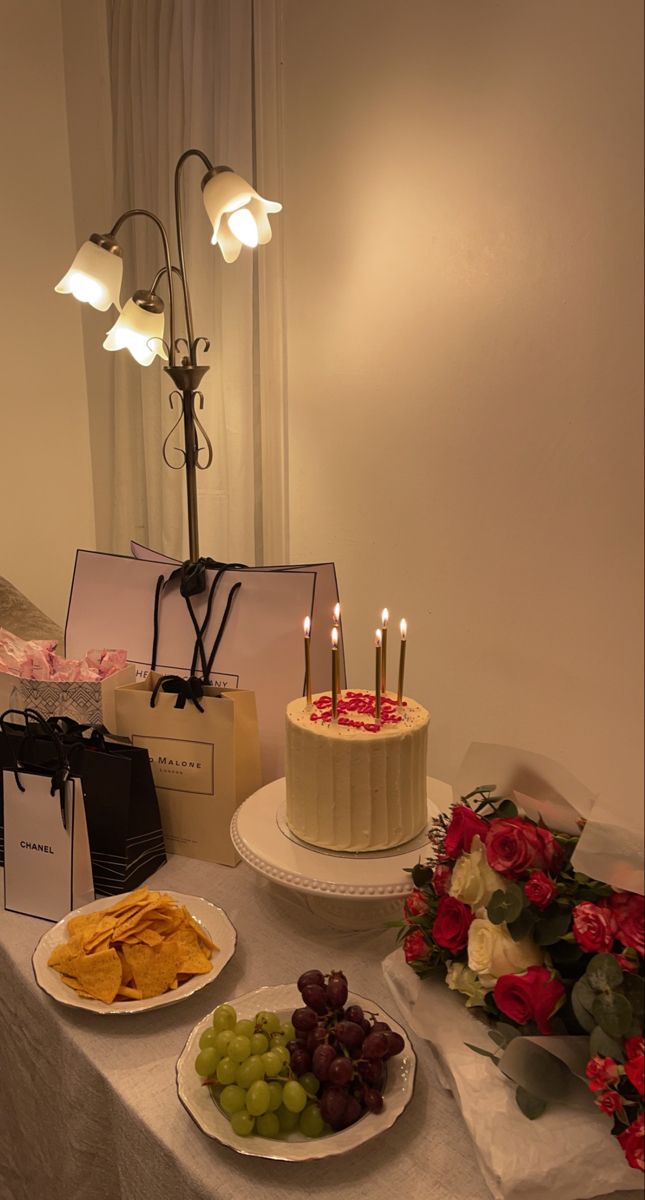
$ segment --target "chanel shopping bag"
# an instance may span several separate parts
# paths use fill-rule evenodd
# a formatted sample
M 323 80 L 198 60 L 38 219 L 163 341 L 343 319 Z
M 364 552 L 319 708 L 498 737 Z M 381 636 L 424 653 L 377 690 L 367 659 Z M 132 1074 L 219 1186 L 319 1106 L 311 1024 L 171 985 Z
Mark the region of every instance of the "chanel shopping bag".
M 191 857 L 231 865 L 240 861 L 230 839 L 229 826 L 236 807 L 261 785 L 260 752 L 255 696 L 251 691 L 210 687 L 196 677 L 160 676 L 152 671 L 145 681 L 119 689 L 116 694 L 117 729 L 131 737 L 135 746 L 145 748 L 149 756 L 160 805 L 165 838 L 168 850 Z
M 166 856 L 158 801 L 147 751 L 97 728 L 91 729 L 67 718 L 50 719 L 39 725 L 29 722 L 29 760 L 38 766 L 47 761 L 49 739 L 53 732 L 64 748 L 70 775 L 76 782 L 83 801 L 89 840 L 94 887 L 97 895 L 112 895 L 137 887 L 166 861 Z M 3 721 L 0 733 L 0 769 L 13 771 L 17 759 L 21 726 Z M 2 834 L 2 795 L 0 790 L 0 838 Z M 0 841 L 0 862 L 3 847 Z
M 17 743 L 14 768 L 1 773 L 4 825 L 4 906 L 8 910 L 57 922 L 72 909 L 84 905 L 94 898 L 88 839 L 82 791 L 78 782 L 70 774 L 67 754 L 59 739 L 50 731 L 44 733 L 40 768 L 29 762 L 32 736 L 28 730 L 39 714 L 27 712 L 10 714 L 24 719 L 15 726 Z M 0 720 L 4 731 L 6 712 Z
M 153 619 L 156 597 L 159 615 L 156 666 L 160 673 L 190 676 L 197 631 L 203 625 L 209 609 L 213 628 L 221 621 L 232 585 L 241 582 L 225 636 L 218 648 L 210 681 L 212 686 L 255 691 L 261 747 L 263 783 L 280 776 L 284 767 L 284 715 L 287 704 L 304 691 L 303 619 L 312 615 L 312 680 L 314 691 L 329 687 L 329 627 L 338 592 L 332 563 L 299 568 L 250 568 L 203 559 L 196 563 L 175 564 L 78 550 L 66 625 L 66 652 L 71 655 L 95 643 L 128 646 L 128 659 L 136 665 L 139 679 L 146 676 L 153 662 Z M 199 655 L 195 673 L 204 677 L 203 663 Z M 161 593 L 156 592 L 161 577 Z

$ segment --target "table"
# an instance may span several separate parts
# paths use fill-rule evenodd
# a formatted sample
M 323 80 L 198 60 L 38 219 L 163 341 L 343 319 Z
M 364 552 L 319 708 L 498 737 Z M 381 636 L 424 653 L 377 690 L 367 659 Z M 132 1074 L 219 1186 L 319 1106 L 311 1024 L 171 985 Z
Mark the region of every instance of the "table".
M 307 1165 L 248 1160 L 204 1137 L 176 1099 L 175 1062 L 193 1025 L 217 1004 L 257 987 L 293 981 L 304 968 L 345 969 L 352 989 L 375 1000 L 396 1015 L 381 972 L 381 962 L 394 946 L 394 932 L 347 933 L 328 927 L 306 908 L 300 897 L 254 875 L 244 862 L 234 869 L 174 856 L 149 880 L 153 886 L 201 896 L 222 906 L 238 930 L 238 952 L 213 984 L 176 1006 L 135 1016 L 100 1016 L 59 1006 L 35 985 L 30 955 L 48 923 L 0 910 L 0 1199 L 7 1200 L 246 1200 L 258 1194 L 267 1200 L 299 1200 L 304 1196 L 350 1200 L 362 1193 L 374 1200 L 403 1196 L 411 1200 L 491 1200 L 473 1154 L 472 1144 L 452 1097 L 438 1083 L 427 1044 L 411 1037 L 419 1059 L 414 1099 L 391 1132 L 345 1156 Z

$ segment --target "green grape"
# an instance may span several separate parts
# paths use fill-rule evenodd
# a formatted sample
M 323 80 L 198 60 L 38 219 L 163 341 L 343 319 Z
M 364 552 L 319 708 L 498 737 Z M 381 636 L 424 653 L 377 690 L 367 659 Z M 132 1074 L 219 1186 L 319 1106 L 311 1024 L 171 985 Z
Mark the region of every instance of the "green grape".
M 216 1017 L 220 1018 L 224 1018 L 229 1022 L 227 1027 L 233 1029 L 237 1021 L 237 1014 L 235 1008 L 229 1004 L 222 1004 L 217 1006 L 213 1013 L 213 1023 Z
M 216 1074 L 219 1084 L 229 1085 L 235 1082 L 237 1067 L 236 1062 L 228 1056 L 224 1056 L 219 1062 L 216 1069 Z
M 216 1011 L 213 1017 L 213 1028 L 218 1032 L 228 1029 L 233 1030 L 236 1022 L 230 1016 L 225 1013 L 221 1014 Z
M 261 1055 L 261 1060 L 263 1064 L 266 1075 L 270 1077 L 278 1075 L 284 1064 L 281 1056 L 275 1051 L 271 1050 Z
M 254 1119 L 248 1112 L 243 1110 L 232 1114 L 231 1119 L 231 1125 L 236 1134 L 244 1137 L 249 1135 L 253 1132 L 254 1124 Z
M 216 1033 L 215 1038 L 215 1047 L 219 1053 L 222 1056 L 228 1053 L 228 1048 L 229 1044 L 235 1035 L 232 1030 L 226 1029 Z
M 220 1095 L 219 1100 L 220 1104 L 224 1111 L 230 1115 L 245 1108 L 246 1100 L 246 1092 L 242 1087 L 234 1085 L 229 1085 L 224 1087 Z
M 251 1050 L 250 1039 L 243 1035 L 235 1035 L 228 1044 L 228 1054 L 235 1062 L 240 1063 L 249 1057 Z
M 253 1083 L 264 1078 L 265 1070 L 260 1055 L 252 1055 L 239 1064 L 236 1073 L 236 1082 L 240 1087 L 248 1089 Z
M 215 1047 L 216 1045 L 217 1031 L 210 1027 L 204 1031 L 200 1037 L 199 1042 L 200 1049 L 205 1049 L 209 1047 Z
M 290 1112 L 300 1113 L 305 1107 L 308 1098 L 305 1089 L 297 1081 L 289 1081 L 284 1085 L 283 1094 L 283 1104 Z
M 256 1131 L 261 1136 L 274 1138 L 279 1134 L 280 1128 L 278 1117 L 272 1112 L 266 1112 L 258 1117 L 256 1124 Z
M 285 1037 L 285 1041 L 288 1042 L 295 1039 L 296 1035 L 295 1029 L 292 1023 L 289 1021 L 282 1024 L 281 1027 L 281 1031 Z
M 288 1066 L 290 1062 L 290 1055 L 288 1051 L 285 1046 L 277 1045 L 279 1046 L 272 1045 L 271 1051 L 279 1055 L 282 1061 L 282 1064 Z
M 276 1033 L 280 1030 L 281 1024 L 280 1020 L 275 1012 L 270 1012 L 262 1009 L 256 1016 L 256 1026 L 262 1031 L 269 1034 Z
M 195 1064 L 195 1068 L 198 1074 L 204 1077 L 208 1077 L 214 1074 L 218 1064 L 219 1056 L 214 1048 L 210 1047 L 201 1050 L 196 1059 Z
M 277 1081 L 273 1081 L 268 1084 L 270 1093 L 269 1110 L 271 1112 L 276 1112 L 282 1103 L 283 1085 Z
M 316 1095 L 320 1087 L 320 1082 L 313 1072 L 307 1072 L 299 1077 L 299 1082 L 310 1097 Z
M 286 1035 L 281 1032 L 271 1033 L 271 1048 L 286 1047 L 287 1040 Z
M 260 1055 L 269 1050 L 269 1041 L 267 1036 L 262 1033 L 255 1033 L 251 1038 L 251 1055 Z
M 306 1137 L 315 1138 L 321 1136 L 324 1131 L 324 1122 L 318 1104 L 310 1104 L 300 1113 L 299 1120 L 299 1129 Z
M 253 1083 L 247 1092 L 246 1099 L 246 1103 L 247 1111 L 253 1116 L 260 1116 L 269 1110 L 270 1097 L 269 1086 L 264 1079 Z
M 243 1035 L 250 1038 L 254 1035 L 255 1029 L 255 1023 L 251 1020 L 243 1019 L 237 1021 L 234 1030 L 235 1034 L 239 1035 Z
M 299 1121 L 299 1113 L 289 1111 L 283 1104 L 277 1111 L 280 1129 L 284 1133 L 291 1132 L 297 1128 Z

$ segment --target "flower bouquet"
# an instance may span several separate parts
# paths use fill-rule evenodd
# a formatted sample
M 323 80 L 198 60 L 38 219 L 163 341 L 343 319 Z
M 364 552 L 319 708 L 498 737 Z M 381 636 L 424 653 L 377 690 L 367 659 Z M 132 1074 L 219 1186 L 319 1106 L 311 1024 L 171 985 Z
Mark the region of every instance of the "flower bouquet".
M 406 962 L 420 978 L 437 977 L 463 998 L 466 1007 L 486 1021 L 495 1050 L 470 1047 L 492 1060 L 515 1085 L 515 1099 L 525 1118 L 536 1119 L 553 1099 L 579 1106 L 591 1103 L 590 1088 L 601 1111 L 613 1118 L 613 1131 L 631 1167 L 645 1170 L 644 1139 L 643 957 L 645 953 L 645 908 L 642 895 L 615 889 L 576 870 L 571 860 L 580 835 L 547 828 L 542 819 L 523 814 L 512 799 L 496 795 L 494 786 L 478 787 L 434 821 L 430 834 L 431 858 L 411 871 L 414 888 L 406 898 L 401 935 Z M 578 1035 L 575 1043 L 561 1035 Z

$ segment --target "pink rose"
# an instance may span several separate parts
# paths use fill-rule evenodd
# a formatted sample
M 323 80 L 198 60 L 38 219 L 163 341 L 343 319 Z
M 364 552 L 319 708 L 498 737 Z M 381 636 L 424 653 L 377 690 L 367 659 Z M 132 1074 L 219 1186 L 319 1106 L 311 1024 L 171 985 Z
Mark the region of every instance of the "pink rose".
M 488 862 L 492 869 L 503 875 L 516 878 L 535 868 L 542 869 L 546 866 L 545 855 L 545 844 L 540 830 L 535 824 L 519 817 L 495 818 L 490 822 L 486 850 Z
M 531 966 L 525 973 L 516 975 L 511 974 L 502 976 L 498 979 L 493 992 L 494 1000 L 501 1012 L 519 1025 L 526 1025 L 531 1021 L 535 1021 L 541 1034 L 548 1035 L 552 1032 L 548 1023 L 565 995 L 565 988 L 546 966 Z
M 573 908 L 573 933 L 578 944 L 586 951 L 596 953 L 609 952 L 612 948 L 616 933 L 616 923 L 613 915 L 606 905 L 598 905 L 591 902 L 582 902 Z
M 527 899 L 540 909 L 546 908 L 550 903 L 556 893 L 556 885 L 547 875 L 540 871 L 535 871 L 530 874 L 529 878 L 524 885 L 524 892 Z
M 604 1091 L 594 1099 L 594 1103 L 598 1106 L 599 1109 L 608 1115 L 612 1115 L 623 1112 L 623 1102 L 621 1097 L 617 1091 Z
M 418 889 L 414 889 L 406 898 L 404 904 L 404 911 L 406 920 L 423 915 L 428 912 L 428 905 L 424 894 Z
M 589 1086 L 592 1091 L 598 1091 L 615 1086 L 619 1078 L 619 1070 L 617 1064 L 612 1058 L 597 1055 L 587 1063 L 586 1074 L 589 1081 Z
M 615 918 L 617 927 L 617 937 L 623 946 L 635 949 L 641 957 L 645 956 L 645 898 L 634 893 L 626 892 L 616 892 L 609 897 L 609 906 Z
M 452 817 L 446 833 L 444 847 L 446 855 L 451 859 L 455 859 L 463 852 L 470 852 L 472 841 L 475 835 L 479 836 L 482 842 L 485 842 L 488 835 L 489 824 L 466 804 L 460 804 L 453 808 Z
M 629 1165 L 634 1168 L 645 1172 L 645 1114 L 641 1112 L 637 1118 L 623 1133 L 619 1134 L 617 1139 L 620 1143 Z
M 436 895 L 440 896 L 448 894 L 452 876 L 452 869 L 447 865 L 441 864 L 434 868 L 432 879 L 432 885 Z
M 645 1055 L 641 1054 L 633 1057 L 626 1062 L 624 1067 L 625 1073 L 630 1082 L 641 1096 L 645 1095 Z
M 432 936 L 437 945 L 455 954 L 466 947 L 468 939 L 468 931 L 471 923 L 474 918 L 474 914 L 468 906 L 455 898 L 448 896 L 443 896 L 439 902 L 436 917 L 432 927 Z
M 634 1036 L 625 1040 L 624 1045 L 626 1055 L 628 1060 L 630 1060 L 639 1056 L 645 1054 L 645 1037 L 639 1036 Z
M 407 963 L 425 958 L 427 954 L 427 946 L 422 931 L 418 929 L 406 936 L 403 943 L 405 958 Z

